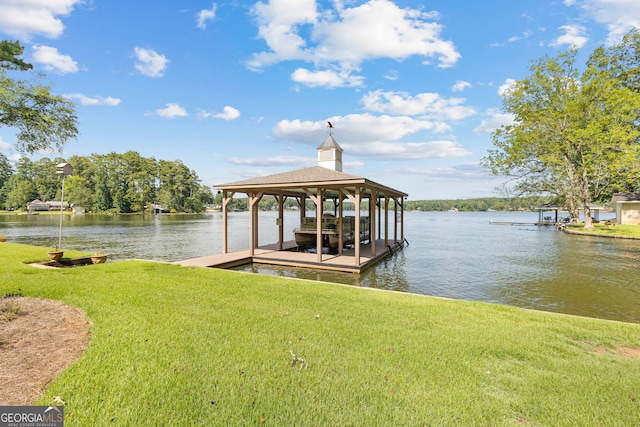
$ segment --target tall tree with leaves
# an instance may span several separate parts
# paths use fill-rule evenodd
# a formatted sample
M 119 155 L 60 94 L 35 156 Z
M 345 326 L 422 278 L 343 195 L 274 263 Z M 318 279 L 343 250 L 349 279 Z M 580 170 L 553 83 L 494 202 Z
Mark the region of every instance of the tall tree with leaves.
M 60 96 L 53 94 L 49 86 L 42 84 L 33 84 L 29 81 L 14 79 L 7 75 L 7 71 L 25 71 L 31 69 L 31 65 L 26 63 L 21 59 L 24 49 L 18 42 L 2 41 L 0 45 L 0 125 L 17 129 L 17 141 L 14 147 L 19 151 L 25 153 L 34 153 L 38 151 L 56 149 L 61 152 L 64 145 L 68 140 L 76 138 L 78 132 L 75 111 L 73 102 Z M 40 80 L 43 75 L 39 74 Z
M 544 56 L 532 65 L 530 76 L 515 83 L 503 98 L 503 110 L 515 116 L 513 124 L 497 130 L 493 136 L 494 148 L 482 161 L 495 174 L 510 176 L 515 179 L 514 190 L 522 194 L 555 194 L 565 200 L 572 218 L 577 221 L 579 207 L 584 209 L 585 228 L 593 228 L 590 204 L 609 193 L 619 183 L 637 179 L 640 154 L 638 119 L 640 115 L 640 93 L 629 88 L 611 66 L 607 56 L 612 52 L 599 48 L 590 57 L 585 70 L 580 72 L 576 66 L 577 50 L 572 49 L 555 57 Z
M 7 157 L 4 154 L 0 153 L 0 208 L 5 207 L 6 195 L 7 191 L 6 185 L 10 178 L 14 174 L 13 168 Z

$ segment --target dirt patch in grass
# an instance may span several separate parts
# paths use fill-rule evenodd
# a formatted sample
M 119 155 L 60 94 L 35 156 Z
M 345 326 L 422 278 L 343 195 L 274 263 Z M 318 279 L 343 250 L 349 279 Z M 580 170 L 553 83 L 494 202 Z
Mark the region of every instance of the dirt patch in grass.
M 572 337 L 567 337 L 569 340 L 580 343 L 589 349 L 590 352 L 597 355 L 616 355 L 622 357 L 640 358 L 640 348 L 636 347 L 628 346 L 624 345 L 620 345 L 614 348 L 603 347 L 601 346 L 596 346 L 591 343 L 579 340 Z
M 0 405 L 31 405 L 43 394 L 47 387 L 57 376 L 78 359 L 88 345 L 90 322 L 81 310 L 56 301 L 23 297 L 0 297 L 0 385 Z
M 620 346 L 614 349 L 602 347 L 595 347 L 592 352 L 598 355 L 612 354 L 617 355 L 623 357 L 627 357 L 640 358 L 640 348 L 625 346 Z

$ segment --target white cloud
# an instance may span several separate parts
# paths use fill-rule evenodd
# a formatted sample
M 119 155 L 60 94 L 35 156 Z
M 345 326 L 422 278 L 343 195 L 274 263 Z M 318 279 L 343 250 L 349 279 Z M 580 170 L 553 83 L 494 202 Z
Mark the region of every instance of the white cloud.
M 121 99 L 108 96 L 107 98 L 98 96 L 90 97 L 80 93 L 75 93 L 73 94 L 65 94 L 63 95 L 65 98 L 78 100 L 79 103 L 83 105 L 97 105 L 116 106 L 121 103 Z
M 471 152 L 460 146 L 457 142 L 449 140 L 439 140 L 441 141 L 417 142 L 399 142 L 377 141 L 357 144 L 342 143 L 342 146 L 351 154 L 359 157 L 368 158 L 375 158 L 391 160 L 411 160 L 431 158 L 439 158 L 460 157 L 472 154 Z
M 2 136 L 0 136 L 0 150 L 7 150 L 11 148 L 11 144 L 3 140 Z
M 395 81 L 398 80 L 399 76 L 399 72 L 396 70 L 392 69 L 385 73 L 384 78 L 391 81 Z
M 244 169 L 234 170 L 232 172 L 233 174 L 238 176 L 244 179 L 248 179 L 266 176 L 270 173 L 266 171 L 261 169 L 250 169 L 242 168 Z
M 436 93 L 423 93 L 412 96 L 403 92 L 386 92 L 378 90 L 366 94 L 362 99 L 365 109 L 375 112 L 415 116 L 416 115 L 423 115 L 429 118 L 439 120 L 460 120 L 476 114 L 476 112 L 473 108 L 462 105 L 466 100 L 462 98 L 452 98 L 446 99 Z
M 501 96 L 505 96 L 514 86 L 517 82 L 515 79 L 506 79 L 505 83 L 498 87 L 498 94 Z
M 154 77 L 162 77 L 165 69 L 170 61 L 163 55 L 156 52 L 152 49 L 147 49 L 138 47 L 134 47 L 134 51 L 137 62 L 135 64 L 135 69 L 145 76 Z
M 37 45 L 32 46 L 33 51 L 32 58 L 35 63 L 43 64 L 45 70 L 52 71 L 62 74 L 70 73 L 74 73 L 78 71 L 77 63 L 69 56 L 60 54 L 56 48 L 47 46 Z
M 438 127 L 436 123 L 426 120 L 419 120 L 403 116 L 376 116 L 369 114 L 354 114 L 345 116 L 328 118 L 334 126 L 334 137 L 343 148 L 351 154 L 364 158 L 376 158 L 388 160 L 402 160 L 466 156 L 472 154 L 452 140 L 420 141 L 414 141 L 408 142 L 399 140 L 411 135 L 426 130 L 432 130 Z M 276 139 L 316 146 L 326 135 L 327 121 L 316 122 L 295 120 L 282 120 L 274 127 L 273 132 Z
M 468 88 L 472 87 L 471 83 L 464 81 L 458 80 L 454 85 L 452 88 L 452 91 L 456 92 L 466 90 L 464 89 Z
M 29 41 L 33 35 L 43 35 L 49 38 L 56 38 L 62 35 L 64 31 L 64 26 L 59 17 L 64 17 L 69 15 L 77 4 L 81 4 L 84 0 L 6 0 L 0 2 L 0 31 L 13 37 Z
M 159 109 L 155 110 L 155 114 L 161 117 L 168 118 L 182 117 L 187 116 L 187 111 L 178 104 L 174 103 L 167 103 L 163 109 Z
M 258 34 L 266 43 L 270 50 L 254 54 L 246 64 L 250 69 L 257 70 L 281 61 L 298 60 L 313 62 L 317 68 L 315 72 L 294 73 L 293 77 L 312 80 L 313 84 L 320 86 L 324 80 L 327 85 L 335 87 L 335 78 L 343 75 L 335 69 L 350 70 L 359 69 L 361 62 L 382 58 L 391 58 L 399 61 L 412 56 L 421 56 L 427 58 L 436 58 L 440 67 L 451 67 L 461 58 L 453 43 L 441 38 L 442 26 L 436 22 L 438 14 L 409 8 L 404 9 L 389 0 L 371 0 L 353 8 L 345 7 L 342 1 L 333 2 L 334 10 L 318 11 L 316 0 L 271 0 L 267 2 L 258 2 L 253 9 L 259 29 Z M 326 68 L 332 70 L 327 74 L 320 74 Z
M 515 42 L 529 38 L 533 33 L 531 30 L 526 30 L 521 34 L 523 35 L 518 35 L 509 37 L 506 42 L 496 42 L 491 44 L 492 47 L 501 47 L 511 43 L 515 43 Z M 531 18 L 525 15 L 524 16 L 525 18 L 529 19 Z
M 320 87 L 320 86 L 332 88 L 339 87 L 358 87 L 363 85 L 364 78 L 361 76 L 352 76 L 348 70 L 332 71 L 333 70 L 316 71 L 312 71 L 302 68 L 298 68 L 291 75 L 292 80 L 310 87 Z
M 230 106 L 225 106 L 222 113 L 215 114 L 214 117 L 222 119 L 228 121 L 236 119 L 241 115 L 239 110 L 236 109 Z
M 213 3 L 211 9 L 204 9 L 199 11 L 197 15 L 197 28 L 202 29 L 206 29 L 207 22 L 215 19 L 217 7 L 217 3 Z
M 234 157 L 226 159 L 231 163 L 240 165 L 261 166 L 296 166 L 300 167 L 300 165 L 315 165 L 317 158 L 298 156 L 273 156 L 271 157 L 252 157 L 248 158 L 242 157 Z
M 570 47 L 574 47 L 581 48 L 587 43 L 588 39 L 584 34 L 586 33 L 586 27 L 579 25 L 565 25 L 558 28 L 565 32 L 553 42 L 549 44 L 552 46 L 559 47 L 565 45 Z
M 636 0 L 565 0 L 567 6 L 577 5 L 583 9 L 587 15 L 599 23 L 606 25 L 609 32 L 607 43 L 612 44 L 619 42 L 622 36 L 632 28 L 640 28 L 640 3 Z
M 522 35 L 518 36 L 514 36 L 510 37 L 507 41 L 507 43 L 513 43 L 517 41 L 529 38 L 532 34 L 532 31 L 530 30 L 525 30 Z
M 326 118 L 334 125 L 334 136 L 342 140 L 361 142 L 380 140 L 397 140 L 411 134 L 426 130 L 432 130 L 437 126 L 434 122 L 427 120 L 422 120 L 404 116 L 392 116 L 386 115 L 376 116 L 365 112 L 365 114 L 353 114 L 345 116 L 337 116 Z M 274 135 L 277 139 L 308 144 L 318 146 L 318 140 L 326 134 L 327 126 L 326 120 L 319 121 L 281 120 L 273 129 Z
M 352 161 L 350 162 L 343 162 L 343 165 L 345 169 L 353 169 L 361 167 L 365 165 L 365 163 L 360 161 Z
M 494 109 L 489 109 L 486 114 L 489 118 L 482 120 L 481 124 L 474 129 L 474 133 L 478 134 L 487 133 L 492 133 L 503 126 L 507 126 L 513 124 L 514 120 L 514 116 L 511 114 L 507 114 L 503 113 L 498 110 Z
M 448 167 L 441 167 L 420 169 L 416 168 L 409 168 L 401 170 L 403 174 L 407 174 L 423 176 L 428 181 L 434 182 L 453 181 L 475 181 L 479 179 L 486 179 L 488 175 L 487 169 L 477 163 L 464 163 Z
M 203 110 L 198 112 L 198 117 L 202 119 L 213 118 L 223 119 L 224 120 L 229 121 L 237 119 L 241 115 L 240 111 L 230 106 L 226 106 L 223 108 L 223 112 L 219 113 L 215 113 L 209 112 Z

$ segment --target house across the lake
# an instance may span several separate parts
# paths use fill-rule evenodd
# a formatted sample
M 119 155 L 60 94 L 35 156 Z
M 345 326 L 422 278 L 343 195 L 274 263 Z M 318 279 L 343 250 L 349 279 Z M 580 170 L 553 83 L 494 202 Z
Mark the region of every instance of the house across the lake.
M 404 236 L 404 200 L 408 194 L 365 178 L 342 172 L 342 149 L 330 134 L 318 148 L 318 161 L 316 166 L 291 171 L 262 177 L 216 185 L 222 196 L 222 254 L 178 262 L 183 265 L 193 265 L 227 267 L 251 262 L 352 272 L 356 273 L 403 248 L 407 241 Z M 235 194 L 244 194 L 248 196 L 249 216 L 249 249 L 228 254 L 229 231 L 227 206 Z M 276 223 L 271 225 L 278 228 L 278 241 L 262 245 L 258 241 L 258 204 L 265 195 L 276 197 L 279 214 Z M 299 207 L 300 219 L 297 224 L 285 224 L 283 212 L 286 199 L 295 199 Z M 295 240 L 284 242 L 284 227 L 294 228 Z M 306 212 L 307 200 L 315 207 L 312 212 Z M 351 202 L 352 211 L 344 209 L 344 202 Z M 326 207 L 324 202 L 332 202 L 332 210 Z
M 27 208 L 29 212 L 42 211 L 49 211 L 56 210 L 58 211 L 62 209 L 65 210 L 69 208 L 69 202 L 52 201 L 48 201 L 44 202 L 38 199 L 36 199 L 31 202 L 27 203 Z
M 612 197 L 612 202 L 615 202 L 616 206 L 616 223 L 621 224 L 640 225 L 640 192 L 626 192 L 622 193 L 615 193 Z

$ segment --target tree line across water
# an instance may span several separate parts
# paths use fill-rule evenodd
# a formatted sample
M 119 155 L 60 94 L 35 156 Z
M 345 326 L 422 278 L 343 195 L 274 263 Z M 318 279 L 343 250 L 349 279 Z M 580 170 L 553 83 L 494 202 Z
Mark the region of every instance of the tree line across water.
M 203 212 L 207 204 L 213 203 L 213 193 L 210 187 L 202 185 L 196 173 L 183 164 L 180 160 L 170 161 L 142 157 L 138 152 L 130 151 L 125 153 L 93 154 L 89 156 L 73 156 L 65 160 L 61 158 L 52 159 L 48 158 L 32 161 L 26 157 L 20 158 L 14 168 L 5 156 L 0 153 L 0 207 L 7 209 L 25 209 L 28 203 L 36 199 L 43 201 L 61 200 L 61 176 L 56 173 L 56 165 L 67 162 L 73 166 L 73 175 L 65 178 L 64 200 L 93 212 L 128 213 L 140 212 L 154 204 L 160 204 L 166 210 L 178 212 Z
M 434 200 L 410 200 L 404 201 L 404 211 L 446 211 L 454 209 L 461 212 L 511 211 L 534 211 L 545 205 L 553 205 L 562 206 L 555 197 L 527 196 L 529 197 L 505 198 L 497 197 L 462 199 Z M 259 210 L 266 211 L 278 210 L 278 202 L 274 197 L 266 196 L 259 201 Z M 230 210 L 239 211 L 244 211 L 248 210 L 247 198 L 235 198 L 230 201 Z M 299 209 L 299 201 L 294 198 L 288 198 L 284 203 L 284 210 Z M 322 209 L 326 212 L 333 212 L 336 208 L 332 201 L 325 201 Z M 352 202 L 344 202 L 343 208 L 346 212 L 356 210 Z M 306 211 L 315 212 L 315 206 L 312 201 L 307 200 Z M 365 199 L 360 208 L 368 211 L 368 203 Z M 220 195 L 216 195 L 214 205 L 220 206 Z M 394 210 L 393 201 L 390 201 L 389 209 Z
M 179 160 L 169 161 L 142 157 L 138 152 L 130 151 L 125 153 L 93 154 L 89 156 L 73 156 L 67 159 L 59 158 L 43 158 L 34 162 L 24 156 L 13 166 L 6 157 L 0 153 L 0 209 L 26 210 L 28 203 L 36 199 L 43 201 L 61 200 L 61 176 L 56 173 L 56 164 L 69 162 L 73 168 L 73 175 L 65 178 L 65 201 L 80 206 L 91 212 L 134 213 L 150 209 L 153 204 L 158 204 L 168 211 L 181 212 L 202 212 L 209 206 L 221 206 L 221 195 L 213 193 L 211 188 L 202 184 L 196 173 Z M 450 200 L 417 200 L 404 202 L 404 210 L 437 211 L 446 211 L 454 208 L 460 211 L 501 211 L 532 210 L 557 200 L 549 197 L 535 197 L 503 198 L 496 197 Z M 264 196 L 258 205 L 261 211 L 278 210 L 278 203 L 274 197 Z M 247 198 L 236 197 L 229 202 L 229 209 L 235 211 L 247 211 Z M 300 209 L 299 199 L 289 198 L 284 203 L 284 209 Z M 326 201 L 324 211 L 331 211 L 335 208 L 333 202 Z M 348 211 L 354 209 L 353 203 L 345 202 L 343 208 Z M 313 202 L 307 199 L 307 210 L 314 211 Z M 361 207 L 366 210 L 369 206 L 365 200 Z M 393 209 L 392 201 L 389 209 Z

